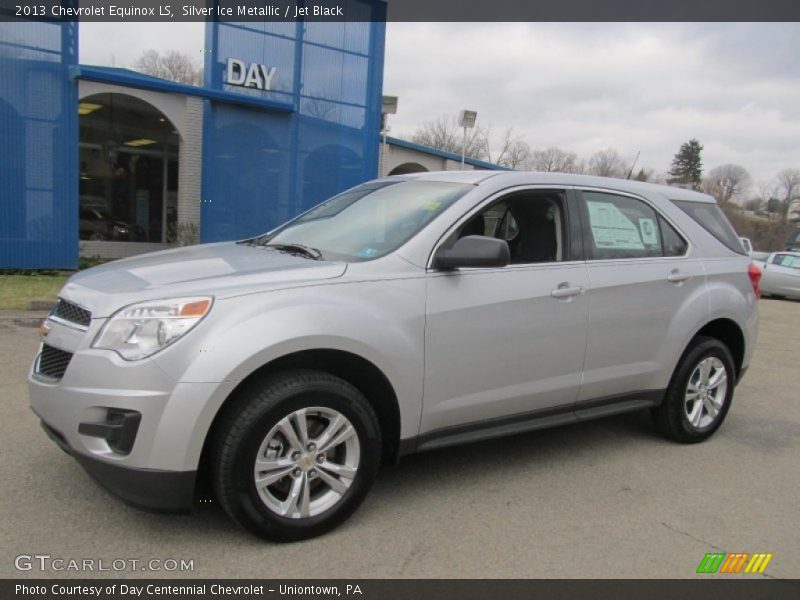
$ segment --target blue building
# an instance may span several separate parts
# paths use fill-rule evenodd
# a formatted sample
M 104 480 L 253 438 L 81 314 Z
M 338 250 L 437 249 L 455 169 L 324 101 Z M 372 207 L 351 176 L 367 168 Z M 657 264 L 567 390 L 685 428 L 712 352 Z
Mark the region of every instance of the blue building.
M 348 0 L 365 17 L 363 22 L 207 23 L 204 86 L 181 85 L 122 69 L 85 66 L 78 61 L 78 23 L 0 22 L 0 268 L 76 268 L 79 255 L 121 256 L 178 242 L 227 240 L 263 232 L 338 192 L 377 175 L 385 25 L 385 4 L 377 0 Z
M 0 269 L 77 268 L 79 256 L 116 258 L 182 244 L 238 239 L 262 233 L 346 188 L 380 175 L 463 168 L 458 156 L 392 138 L 379 150 L 386 4 L 379 0 L 349 0 L 348 14 L 363 13 L 363 22 L 211 23 L 206 24 L 204 86 L 183 85 L 124 69 L 83 65 L 78 60 L 78 23 L 0 22 Z M 467 158 L 465 168 L 499 168 L 495 165 Z

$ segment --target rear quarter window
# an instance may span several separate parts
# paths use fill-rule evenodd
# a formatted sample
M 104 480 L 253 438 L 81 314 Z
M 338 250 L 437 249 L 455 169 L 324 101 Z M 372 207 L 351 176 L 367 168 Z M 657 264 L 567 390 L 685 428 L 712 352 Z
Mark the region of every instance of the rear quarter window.
M 725 246 L 737 253 L 747 255 L 735 231 L 718 205 L 711 203 L 673 200 L 671 201 Z

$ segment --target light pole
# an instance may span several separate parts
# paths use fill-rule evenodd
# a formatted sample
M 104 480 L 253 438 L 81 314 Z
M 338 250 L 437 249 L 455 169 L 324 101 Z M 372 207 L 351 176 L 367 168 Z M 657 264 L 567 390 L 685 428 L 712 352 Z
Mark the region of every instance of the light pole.
M 379 168 L 379 177 L 384 177 L 385 175 L 384 171 L 385 159 L 387 149 L 388 117 L 389 114 L 396 114 L 398 105 L 398 96 L 383 96 L 382 100 L 381 121 L 382 147 L 380 155 Z
M 467 140 L 467 129 L 475 126 L 477 111 L 463 110 L 459 114 L 459 124 L 463 129 L 463 138 L 462 149 L 461 166 L 463 170 L 465 166 L 465 159 Z

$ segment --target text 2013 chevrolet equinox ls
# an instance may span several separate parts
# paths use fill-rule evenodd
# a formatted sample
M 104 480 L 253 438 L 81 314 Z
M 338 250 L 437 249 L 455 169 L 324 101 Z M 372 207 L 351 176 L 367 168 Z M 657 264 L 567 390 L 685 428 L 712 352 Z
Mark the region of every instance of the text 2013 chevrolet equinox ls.
M 413 452 L 649 408 L 660 431 L 679 442 L 704 441 L 719 428 L 731 406 L 735 385 L 749 364 L 756 338 L 759 275 L 721 211 L 711 197 L 682 189 L 595 177 L 534 173 L 458 172 L 395 177 L 363 184 L 321 204 L 275 230 L 252 239 L 170 250 L 118 261 L 73 275 L 43 327 L 44 339 L 29 376 L 31 404 L 47 433 L 105 487 L 133 505 L 160 510 L 191 509 L 199 473 L 207 474 L 217 499 L 234 520 L 258 535 L 275 540 L 295 540 L 318 535 L 343 522 L 365 498 L 381 463 Z

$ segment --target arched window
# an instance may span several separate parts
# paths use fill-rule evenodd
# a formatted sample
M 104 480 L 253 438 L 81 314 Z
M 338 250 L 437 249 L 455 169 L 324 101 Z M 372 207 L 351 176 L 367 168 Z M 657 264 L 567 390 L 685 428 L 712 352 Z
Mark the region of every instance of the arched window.
M 426 172 L 429 170 L 421 165 L 417 163 L 412 162 L 408 162 L 397 166 L 388 173 L 389 176 L 396 175 L 412 174 L 413 173 Z

